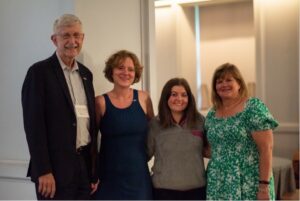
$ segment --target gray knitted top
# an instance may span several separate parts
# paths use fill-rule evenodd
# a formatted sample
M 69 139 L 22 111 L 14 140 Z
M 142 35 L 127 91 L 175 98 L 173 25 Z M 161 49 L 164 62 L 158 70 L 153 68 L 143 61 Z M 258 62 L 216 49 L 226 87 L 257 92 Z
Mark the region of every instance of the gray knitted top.
M 152 180 L 155 188 L 160 188 L 176 190 L 187 190 L 202 187 L 206 185 L 204 162 L 202 152 L 203 147 L 204 125 L 204 116 L 199 117 L 197 125 L 195 129 L 188 129 L 185 124 L 181 126 L 176 124 L 170 128 L 162 129 L 159 123 L 158 117 L 153 118 L 150 123 L 147 144 L 147 150 L 150 158 L 154 155 L 154 164 L 152 168 Z

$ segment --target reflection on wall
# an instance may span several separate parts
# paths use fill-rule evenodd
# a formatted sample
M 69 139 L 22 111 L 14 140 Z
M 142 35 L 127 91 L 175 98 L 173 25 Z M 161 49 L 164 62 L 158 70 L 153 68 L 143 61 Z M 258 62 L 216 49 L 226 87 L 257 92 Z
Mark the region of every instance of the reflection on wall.
M 248 82 L 247 84 L 248 92 L 250 97 L 256 97 L 256 83 L 254 82 Z
M 158 91 L 160 92 L 163 85 L 169 77 L 183 77 L 187 79 L 197 100 L 199 110 L 208 109 L 211 105 L 210 101 L 211 81 L 214 70 L 223 63 L 229 62 L 238 66 L 246 82 L 255 82 L 255 45 L 254 30 L 253 7 L 252 1 L 244 1 L 225 4 L 219 4 L 199 6 L 200 19 L 195 20 L 195 6 L 183 6 L 175 4 L 155 8 L 156 27 L 157 68 L 161 71 L 157 77 Z M 197 80 L 196 61 L 196 41 L 195 22 L 200 21 L 200 53 L 201 83 L 197 89 Z
M 211 104 L 210 93 L 209 93 L 207 84 L 201 84 L 200 90 L 201 98 L 201 105 L 200 109 L 203 110 L 208 110 L 211 106 Z
M 256 82 L 255 71 L 255 44 L 254 27 L 253 6 L 252 1 L 246 1 L 246 2 L 223 4 L 218 5 L 201 7 L 200 10 L 200 34 L 201 60 L 202 82 L 208 85 L 208 90 L 211 91 L 211 80 L 215 69 L 222 64 L 227 62 L 235 64 L 240 70 L 246 82 Z
M 228 62 L 236 64 L 240 69 L 247 83 L 255 83 L 249 85 L 250 95 L 255 96 L 263 100 L 274 116 L 279 121 L 280 125 L 274 132 L 274 155 L 278 156 L 289 157 L 299 148 L 299 53 L 300 0 L 250 0 L 237 3 L 220 4 L 200 6 L 201 44 L 201 74 L 202 85 L 206 84 L 210 95 L 210 82 L 214 69 L 223 63 Z M 196 65 L 192 63 L 192 59 L 195 55 L 195 46 L 189 42 L 193 40 L 190 33 L 194 22 L 189 16 L 193 16 L 193 7 L 172 6 L 158 7 L 154 10 L 162 15 L 164 11 L 168 11 L 168 17 L 165 21 L 156 14 L 156 39 L 158 52 L 165 55 L 161 57 L 157 56 L 157 73 L 162 67 L 165 73 L 156 78 L 158 83 L 170 75 L 186 77 L 190 83 L 194 94 L 204 90 L 196 89 L 193 81 L 196 77 L 193 69 Z M 158 28 L 165 27 L 167 32 Z M 189 74 L 182 74 L 188 71 L 193 72 Z M 165 61 L 172 62 L 171 66 Z M 157 87 L 161 90 L 159 83 Z M 202 106 L 207 108 L 206 104 Z M 163 61 L 165 65 L 161 65 Z

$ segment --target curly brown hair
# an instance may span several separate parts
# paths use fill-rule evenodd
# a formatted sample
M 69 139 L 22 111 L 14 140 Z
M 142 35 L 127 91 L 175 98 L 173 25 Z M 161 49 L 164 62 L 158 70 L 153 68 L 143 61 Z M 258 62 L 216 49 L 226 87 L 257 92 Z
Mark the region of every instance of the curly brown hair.
M 139 82 L 140 78 L 141 78 L 142 72 L 143 67 L 139 61 L 138 57 L 133 53 L 127 50 L 122 50 L 118 51 L 109 57 L 107 61 L 105 63 L 105 68 L 103 71 L 104 74 L 108 81 L 112 82 L 113 84 L 113 69 L 117 67 L 127 58 L 131 58 L 134 64 L 135 76 L 134 80 L 132 84 Z

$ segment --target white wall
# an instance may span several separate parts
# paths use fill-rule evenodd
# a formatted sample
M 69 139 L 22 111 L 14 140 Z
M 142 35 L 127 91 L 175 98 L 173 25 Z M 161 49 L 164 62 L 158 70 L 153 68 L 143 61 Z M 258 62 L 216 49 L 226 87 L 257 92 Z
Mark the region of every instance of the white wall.
M 27 160 L 29 156 L 23 128 L 23 124 L 21 102 L 21 89 L 27 69 L 36 61 L 47 58 L 56 50 L 50 39 L 52 32 L 52 24 L 57 17 L 66 12 L 75 13 L 82 19 L 85 33 L 86 34 L 82 53 L 78 59 L 82 61 L 89 67 L 94 74 L 95 79 L 94 83 L 97 94 L 103 93 L 110 89 L 108 82 L 104 77 L 102 72 L 106 58 L 112 53 L 117 50 L 125 48 L 134 52 L 141 58 L 143 50 L 141 44 L 141 16 L 140 0 L 104 0 L 98 1 L 96 0 L 87 2 L 79 0 L 75 1 L 63 0 L 44 1 L 38 0 L 19 1 L 17 0 L 1 0 L 0 5 L 0 24 L 2 27 L 0 41 L 1 45 L 0 74 L 0 88 L 1 94 L 0 115 L 1 138 L 0 155 L 0 159 L 6 159 Z M 141 88 L 141 83 L 135 87 Z M 14 151 L 10 151 L 14 144 Z
M 270 0 L 266 1 L 254 0 L 255 7 L 256 43 L 256 53 L 257 58 L 256 62 L 257 76 L 257 90 L 259 95 L 269 107 L 275 117 L 279 120 L 280 126 L 275 132 L 274 139 L 275 137 L 274 154 L 277 155 L 291 158 L 294 152 L 299 150 L 299 19 L 300 15 L 299 8 L 299 1 L 293 0 Z
M 50 41 L 50 37 L 52 33 L 52 25 L 57 16 L 64 12 L 73 12 L 73 5 L 70 1 L 66 0 L 43 1 L 37 0 L 20 1 L 16 0 L 0 0 L 0 17 L 1 33 L 0 42 L 1 46 L 0 65 L 0 91 L 1 95 L 0 114 L 0 126 L 1 130 L 0 141 L 0 159 L 9 159 L 24 160 L 29 158 L 23 127 L 21 100 L 21 88 L 28 68 L 35 62 L 49 56 L 54 52 L 54 48 Z
M 74 7 L 72 1 L 66 0 L 54 0 L 50 1 L 32 0 L 23 1 L 15 0 L 0 0 L 0 24 L 1 28 L 0 47 L 1 52 L 0 59 L 0 91 L 1 95 L 0 108 L 0 127 L 1 131 L 0 136 L 0 199 L 31 199 L 35 198 L 35 193 L 33 184 L 27 179 L 25 179 L 29 156 L 27 145 L 23 128 L 23 124 L 21 102 L 21 89 L 24 78 L 28 68 L 35 62 L 51 55 L 54 51 L 54 46 L 51 44 L 50 37 L 52 33 L 52 25 L 55 19 L 64 12 L 74 12 Z
M 162 89 L 166 81 L 173 77 L 177 76 L 179 72 L 179 68 L 177 62 L 177 54 L 176 52 L 177 48 L 176 39 L 177 35 L 176 28 L 176 21 L 173 20 L 176 13 L 169 7 L 155 8 L 155 26 L 156 48 L 156 73 L 155 75 L 156 79 L 152 81 L 157 83 L 156 85 L 157 89 L 156 94 L 152 94 L 152 98 L 154 105 L 155 114 L 157 114 L 157 109 L 158 103 Z
M 201 79 L 202 83 L 207 85 L 210 89 L 212 75 L 216 67 L 226 62 L 230 62 L 235 64 L 239 67 L 247 82 L 255 82 L 255 47 L 253 13 L 253 8 L 251 0 L 246 2 L 225 4 L 206 6 L 200 6 L 200 57 Z M 157 94 L 153 94 L 153 99 L 158 101 L 160 96 L 161 90 L 167 80 L 174 77 L 183 77 L 188 80 L 193 92 L 197 99 L 197 86 L 196 55 L 196 48 L 194 10 L 194 6 L 181 6 L 174 4 L 161 7 L 156 7 L 155 11 L 156 17 L 156 49 L 157 73 Z
M 185 8 L 184 8 L 175 4 L 165 7 L 158 7 L 155 9 L 156 51 L 156 83 L 157 90 L 155 94 L 152 94 L 153 103 L 158 103 L 162 89 L 166 82 L 170 79 L 176 77 L 183 77 L 187 79 L 194 94 L 196 94 L 196 62 L 194 26 L 194 18 L 193 7 Z M 154 106 L 155 112 L 157 114 L 157 105 Z
M 112 89 L 112 84 L 105 79 L 103 72 L 107 58 L 113 53 L 121 49 L 126 49 L 136 53 L 141 60 L 142 49 L 141 51 L 141 21 L 140 0 L 129 0 L 125 1 L 115 0 L 92 0 L 86 1 L 80 0 L 76 0 L 75 9 L 77 15 L 83 20 L 85 36 L 86 37 L 82 53 L 83 57 L 83 61 L 92 71 L 94 75 L 94 80 L 95 94 L 99 95 Z M 141 88 L 141 82 L 135 85 L 135 88 Z
M 194 93 L 196 98 L 197 91 L 197 80 L 196 57 L 195 28 L 194 11 L 194 7 L 183 7 L 182 9 L 178 9 L 177 14 L 177 31 L 178 35 L 177 40 L 178 47 L 177 52 L 177 60 L 179 64 L 179 73 L 180 77 L 187 79 L 191 88 L 193 95 Z
M 257 96 L 264 101 L 280 124 L 279 128 L 274 131 L 274 155 L 291 158 L 294 152 L 299 149 L 299 20 L 299 12 L 300 2 L 296 0 L 254 0 L 254 3 L 250 1 L 200 6 L 200 12 L 201 58 L 202 82 L 210 86 L 213 72 L 217 66 L 225 62 L 231 62 L 238 66 L 247 82 L 256 82 Z M 195 53 L 195 47 L 186 43 L 191 43 L 190 30 L 187 21 L 194 10 L 180 9 L 175 5 L 156 8 L 157 71 L 157 93 L 155 97 L 159 98 L 161 89 L 166 80 L 175 76 L 185 76 L 196 91 L 193 83 L 196 76 L 190 76 L 191 68 L 195 68 L 194 64 L 183 59 L 192 58 Z
M 200 44 L 201 48 L 201 70 L 202 82 L 208 86 L 209 91 L 211 91 L 211 82 L 213 74 L 216 68 L 222 64 L 227 62 L 235 64 L 240 70 L 246 82 L 256 82 L 255 69 L 255 44 L 254 27 L 253 6 L 251 1 L 245 1 L 247 2 L 224 4 L 209 6 L 204 6 L 200 8 L 200 24 L 201 40 Z

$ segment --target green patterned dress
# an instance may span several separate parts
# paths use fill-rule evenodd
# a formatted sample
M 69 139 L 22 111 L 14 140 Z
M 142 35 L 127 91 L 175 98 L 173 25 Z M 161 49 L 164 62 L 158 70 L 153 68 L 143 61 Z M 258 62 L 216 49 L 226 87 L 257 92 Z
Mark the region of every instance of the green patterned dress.
M 207 132 L 207 137 L 211 147 L 212 153 L 211 159 L 208 164 L 207 171 L 207 200 L 256 200 L 259 183 L 259 154 L 255 143 L 251 135 L 252 132 L 277 128 L 278 124 L 264 104 L 258 98 L 250 98 L 246 103 L 245 109 L 241 112 L 233 116 L 226 118 L 219 118 L 215 116 L 216 111 L 212 108 L 207 115 L 205 123 L 205 128 Z M 271 177 L 269 187 L 270 197 L 273 201 L 275 198 L 273 177 Z

